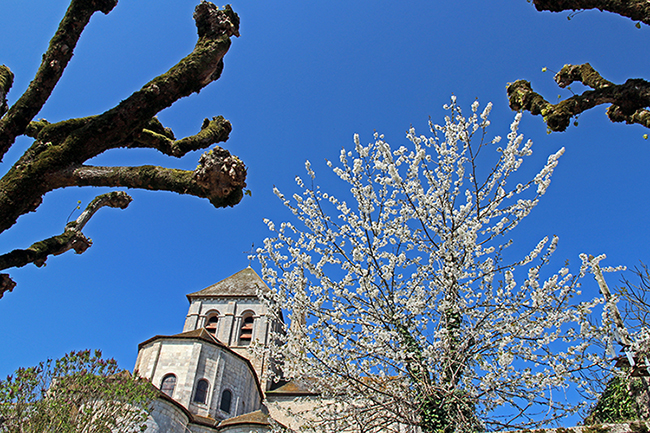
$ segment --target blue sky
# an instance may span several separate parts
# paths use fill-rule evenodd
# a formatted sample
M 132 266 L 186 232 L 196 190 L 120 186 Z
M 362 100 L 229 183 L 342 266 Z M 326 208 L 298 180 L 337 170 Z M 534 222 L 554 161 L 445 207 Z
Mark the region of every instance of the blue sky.
M 473 99 L 494 104 L 490 134 L 505 136 L 514 115 L 507 106 L 506 84 L 517 79 L 531 80 L 534 89 L 550 99 L 571 96 L 569 91 L 556 88 L 552 72 L 542 72 L 542 67 L 557 71 L 565 64 L 589 62 L 608 80 L 620 83 L 648 72 L 650 59 L 640 54 L 647 45 L 648 29 L 616 15 L 591 11 L 577 14 L 567 21 L 567 14 L 538 13 L 526 0 L 388 1 L 381 0 L 260 2 L 236 0 L 231 4 L 241 19 L 241 37 L 233 40 L 221 79 L 158 115 L 180 138 L 198 132 L 203 118 L 222 115 L 231 121 L 234 130 L 224 146 L 247 163 L 249 196 L 232 209 L 215 209 L 205 200 L 169 193 L 131 191 L 134 201 L 127 210 L 102 209 L 85 228 L 95 245 L 82 255 L 70 253 L 50 258 L 43 269 L 32 265 L 9 271 L 18 286 L 0 301 L 0 378 L 18 368 L 77 349 L 100 348 L 123 367 L 133 369 L 139 343 L 155 335 L 181 332 L 188 305 L 186 296 L 239 271 L 250 263 L 245 252 L 269 235 L 263 217 L 279 222 L 291 217 L 272 193 L 273 184 L 289 195 L 297 190 L 293 178 L 304 173 L 304 160 L 309 159 L 324 185 L 335 190 L 324 159 L 336 160 L 342 146 L 351 147 L 354 132 L 366 143 L 377 129 L 393 145 L 404 144 L 409 125 L 426 134 L 428 117 L 442 123 L 443 107 L 453 93 L 468 112 Z M 557 234 L 561 243 L 555 257 L 560 265 L 568 258 L 577 270 L 579 253 L 608 254 L 605 264 L 635 266 L 639 261 L 650 262 L 647 228 L 650 222 L 650 141 L 643 140 L 644 128 L 610 123 L 603 106 L 580 115 L 578 127 L 548 135 L 541 118 L 525 114 L 520 130 L 535 142 L 527 170 L 538 171 L 549 154 L 566 147 L 546 197 L 512 235 L 523 250 L 531 249 L 543 236 Z M 156 75 L 164 72 L 192 49 L 197 37 L 191 13 L 199 0 L 122 0 L 109 15 L 96 14 L 83 34 L 71 62 L 49 102 L 38 116 L 51 122 L 100 113 L 114 106 Z M 12 104 L 32 79 L 50 38 L 67 6 L 67 0 L 24 0 L 0 4 L 4 24 L 0 28 L 0 61 L 17 75 L 9 99 Z M 37 213 L 26 215 L 0 238 L 0 251 L 6 252 L 59 233 L 79 199 L 84 206 L 103 189 L 75 188 L 49 193 Z M 176 160 L 149 150 L 109 151 L 92 162 L 98 165 L 131 165 L 154 164 L 187 169 L 196 167 L 200 151 Z M 5 171 L 31 142 L 20 139 L 0 167 Z M 591 280 L 584 282 L 585 292 L 598 290 Z M 612 285 L 620 277 L 608 276 Z

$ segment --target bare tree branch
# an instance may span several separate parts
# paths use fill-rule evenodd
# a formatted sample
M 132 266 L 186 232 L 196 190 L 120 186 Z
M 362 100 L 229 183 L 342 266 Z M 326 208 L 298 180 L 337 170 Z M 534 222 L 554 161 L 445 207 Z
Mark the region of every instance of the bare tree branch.
M 26 92 L 6 113 L 6 95 L 12 85 L 13 73 L 5 66 L 0 66 L 0 159 L 20 134 L 35 138 L 34 143 L 15 163 L 0 180 L 0 233 L 13 225 L 21 215 L 36 210 L 47 192 L 70 186 L 109 186 L 171 191 L 209 199 L 215 207 L 233 206 L 241 200 L 246 183 L 246 166 L 237 157 L 218 146 L 202 155 L 195 171 L 170 169 L 154 166 L 130 167 L 94 167 L 84 164 L 90 159 L 110 149 L 139 147 L 155 149 L 166 155 L 177 157 L 227 140 L 232 128 L 231 124 L 221 116 L 205 119 L 200 131 L 192 136 L 176 140 L 171 129 L 165 128 L 155 116 L 181 98 L 197 92 L 220 77 L 224 65 L 223 58 L 229 49 L 232 36 L 239 36 L 239 18 L 229 5 L 221 10 L 211 3 L 203 0 L 195 9 L 194 18 L 197 26 L 198 40 L 192 52 L 165 73 L 155 78 L 116 106 L 101 114 L 51 123 L 44 119 L 33 120 L 48 98 L 71 57 L 73 49 L 83 29 L 94 12 L 108 13 L 117 4 L 117 0 L 72 0 L 70 5 L 44 56 L 42 65 Z M 35 243 L 26 250 L 15 250 L 0 257 L 0 269 L 32 263 L 41 266 L 48 256 L 60 254 L 73 248 L 78 254 L 90 246 L 90 241 L 80 232 L 85 223 L 100 206 L 126 207 L 125 193 L 113 193 L 118 195 L 99 196 L 97 202 L 93 202 L 76 223 L 71 223 L 62 234 Z M 8 276 L 0 275 L 0 295 L 15 285 Z
M 42 196 L 55 188 L 46 181 L 78 169 L 87 160 L 109 149 L 124 147 L 142 146 L 146 143 L 164 153 L 180 156 L 189 151 L 227 139 L 231 126 L 224 118 L 217 118 L 207 123 L 201 133 L 187 139 L 171 142 L 164 140 L 160 124 L 156 137 L 152 133 L 152 120 L 157 113 L 182 97 L 197 92 L 219 76 L 223 66 L 222 59 L 230 45 L 230 36 L 238 34 L 239 19 L 228 5 L 224 11 L 210 3 L 204 2 L 197 7 L 194 15 L 200 37 L 193 52 L 164 74 L 156 78 L 114 108 L 100 115 L 49 124 L 44 121 L 30 123 L 30 135 L 36 135 L 37 140 L 0 181 L 0 232 L 14 224 L 20 215 L 35 210 L 42 201 Z M 217 149 L 214 154 L 227 159 L 228 169 L 212 176 L 219 179 L 211 191 L 202 191 L 198 197 L 208 197 L 215 206 L 232 206 L 240 201 L 245 183 L 245 166 L 238 158 L 223 155 L 223 150 Z M 136 187 L 150 189 L 164 189 L 159 186 L 139 182 Z M 213 168 L 224 168 L 212 158 L 209 158 L 212 163 L 207 165 Z M 192 193 L 196 190 L 187 184 L 182 193 Z M 225 174 L 234 176 L 229 182 L 222 179 Z M 167 171 L 185 177 L 180 171 Z
M 0 274 L 0 299 L 2 298 L 5 292 L 11 292 L 16 285 L 16 283 L 12 280 L 8 274 Z
M 77 220 L 67 224 L 63 233 L 35 243 L 25 250 L 18 249 L 0 256 L 0 270 L 15 267 L 22 267 L 29 263 L 33 263 L 39 267 L 44 265 L 49 255 L 59 255 L 73 248 L 77 254 L 81 254 L 92 245 L 92 241 L 83 235 L 82 230 L 91 217 L 101 208 L 105 206 L 124 209 L 128 206 L 132 199 L 129 195 L 121 191 L 117 191 L 100 195 L 91 202 Z M 2 291 L 2 286 L 0 281 L 0 298 Z
M 158 150 L 162 153 L 170 156 L 181 157 L 191 151 L 206 148 L 213 144 L 226 141 L 232 128 L 230 123 L 221 116 L 217 116 L 211 120 L 205 119 L 200 132 L 195 135 L 178 140 L 175 140 L 172 132 L 168 129 L 156 130 L 157 127 L 162 128 L 162 124 L 152 122 L 153 127 L 144 128 L 141 132 L 134 137 L 134 141 L 129 147 L 138 147 L 153 148 Z
M 6 96 L 12 86 L 14 77 L 12 73 L 9 68 L 4 65 L 0 65 L 0 118 L 2 118 L 8 109 L 8 104 L 6 98 Z
M 238 193 L 244 183 L 246 172 L 244 166 L 238 158 L 230 155 L 228 151 L 218 147 L 203 154 L 196 169 L 192 171 L 165 168 L 151 165 L 136 167 L 113 167 L 81 166 L 73 167 L 47 177 L 47 183 L 54 188 L 58 188 L 70 186 L 95 186 L 122 187 L 169 191 L 181 194 L 188 194 L 207 199 L 216 207 L 223 207 L 237 203 L 240 199 Z
M 534 5 L 538 11 L 545 11 L 558 12 L 570 10 L 599 9 L 597 10 L 611 12 L 650 25 L 650 3 L 645 0 L 533 0 Z
M 550 131 L 565 131 L 573 117 L 600 104 L 610 104 L 607 114 L 611 121 L 617 122 L 636 123 L 650 128 L 650 113 L 646 107 L 650 107 L 650 83 L 642 79 L 628 79 L 623 85 L 616 85 L 604 79 L 588 63 L 580 65 L 566 65 L 556 74 L 555 80 L 562 89 L 577 81 L 594 89 L 573 96 L 556 104 L 551 104 L 540 95 L 532 90 L 530 82 L 521 80 L 508 84 L 507 91 L 511 109 L 529 111 L 534 115 L 542 115 Z
M 17 136 L 23 134 L 28 124 L 44 105 L 56 85 L 73 54 L 74 49 L 83 30 L 94 13 L 98 11 L 108 14 L 117 4 L 117 0 L 72 0 L 70 5 L 55 34 L 51 40 L 47 51 L 43 56 L 42 62 L 36 75 L 25 92 L 0 121 L 0 161 L 13 143 Z

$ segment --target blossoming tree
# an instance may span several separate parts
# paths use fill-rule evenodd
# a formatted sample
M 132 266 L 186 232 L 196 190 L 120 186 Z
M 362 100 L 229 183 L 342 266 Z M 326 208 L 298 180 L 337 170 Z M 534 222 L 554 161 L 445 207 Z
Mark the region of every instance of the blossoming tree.
M 466 431 L 538 424 L 580 407 L 557 398 L 572 381 L 585 386 L 573 372 L 595 366 L 599 358 L 589 352 L 586 340 L 597 336 L 598 330 L 585 319 L 599 300 L 577 303 L 578 281 L 590 263 L 586 256 L 577 276 L 564 267 L 553 273 L 545 270 L 558 239 L 543 238 L 526 256 L 509 261 L 511 240 L 506 237 L 532 210 L 546 191 L 563 148 L 553 155 L 530 181 L 512 185 L 514 176 L 533 146 L 518 131 L 521 114 L 517 114 L 503 147 L 497 147 L 501 137 L 487 140 L 489 105 L 480 113 L 478 101 L 471 105 L 472 114 L 466 119 L 453 97 L 443 126 L 430 124 L 432 136 L 418 136 L 412 127 L 406 135 L 410 145 L 393 148 L 377 133 L 374 142 L 364 146 L 356 135 L 354 151 L 341 150 L 340 165 L 332 168 L 351 196 L 329 194 L 314 185 L 315 173 L 306 163 L 311 185 L 296 177 L 302 192 L 289 199 L 275 191 L 301 223 L 284 222 L 278 227 L 267 221 L 274 234 L 257 251 L 264 277 L 272 289 L 266 300 L 290 312 L 291 322 L 270 346 L 274 356 L 284 360 L 283 376 L 310 382 L 323 396 L 312 427 L 326 431 L 387 431 L 418 427 L 425 431 Z M 496 147 L 498 160 L 490 171 L 478 166 L 479 155 Z

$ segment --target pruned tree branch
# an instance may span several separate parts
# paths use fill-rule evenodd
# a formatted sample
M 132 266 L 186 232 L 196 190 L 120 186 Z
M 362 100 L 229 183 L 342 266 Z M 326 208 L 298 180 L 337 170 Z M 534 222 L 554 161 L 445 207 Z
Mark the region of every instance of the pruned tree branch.
M 75 221 L 67 224 L 66 228 L 74 229 L 81 232 L 87 223 L 101 207 L 109 207 L 122 209 L 126 209 L 133 199 L 126 193 L 122 191 L 114 191 L 97 196 L 89 203 L 84 211 Z
M 0 119 L 5 114 L 8 108 L 8 104 L 6 98 L 6 96 L 12 86 L 14 77 L 12 73 L 9 68 L 4 65 L 0 65 Z
M 538 11 L 543 11 L 558 12 L 570 10 L 599 9 L 597 10 L 611 12 L 650 25 L 650 3 L 645 0 L 533 0 L 534 5 Z
M 192 171 L 165 168 L 151 165 L 136 167 L 102 167 L 85 165 L 70 168 L 47 178 L 47 183 L 56 188 L 71 186 L 89 186 L 122 187 L 169 191 L 181 194 L 188 194 L 207 199 L 216 207 L 223 207 L 237 203 L 240 198 L 235 192 L 240 191 L 245 179 L 246 171 L 244 166 L 238 158 L 230 155 L 228 151 L 218 147 L 203 154 L 196 169 Z
M 611 104 L 607 112 L 608 117 L 615 122 L 637 123 L 650 129 L 650 83 L 642 79 L 628 79 L 624 84 L 616 85 L 602 78 L 599 73 L 594 70 L 589 63 L 579 65 L 565 65 L 555 76 L 555 80 L 560 87 L 564 88 L 575 82 L 579 82 L 593 89 L 554 104 L 550 103 L 532 89 L 530 82 L 521 80 L 508 84 L 507 91 L 511 109 L 529 111 L 534 115 L 542 115 L 550 131 L 565 131 L 574 116 L 601 104 Z
M 0 121 L 0 161 L 13 143 L 16 137 L 23 134 L 28 124 L 44 105 L 56 85 L 73 54 L 74 49 L 83 30 L 94 13 L 100 11 L 107 15 L 117 4 L 117 0 L 72 0 L 70 5 L 49 45 L 36 75 L 25 92 Z
M 12 280 L 8 274 L 0 274 L 0 299 L 2 298 L 5 292 L 11 292 L 16 285 L 16 283 Z
M 203 149 L 227 140 L 232 129 L 231 124 L 221 116 L 205 119 L 200 131 L 195 135 L 177 140 L 171 129 L 164 127 L 155 116 L 181 98 L 197 92 L 219 78 L 224 67 L 223 58 L 228 51 L 232 36 L 239 36 L 239 18 L 229 5 L 221 10 L 211 3 L 203 0 L 195 9 L 194 16 L 197 28 L 198 39 L 193 51 L 165 73 L 155 78 L 114 107 L 101 114 L 51 123 L 44 119 L 33 120 L 48 98 L 71 57 L 80 34 L 94 12 L 108 13 L 117 4 L 117 0 L 72 0 L 69 7 L 43 58 L 43 63 L 26 92 L 6 112 L 6 95 L 13 81 L 13 73 L 5 66 L 0 66 L 0 159 L 20 134 L 36 140 L 0 180 L 0 233 L 12 226 L 22 214 L 36 210 L 45 194 L 55 189 L 73 186 L 109 186 L 171 191 L 206 198 L 216 207 L 233 206 L 241 200 L 246 183 L 246 167 L 237 157 L 218 146 L 202 155 L 195 171 L 170 169 L 156 166 L 128 167 L 94 167 L 85 164 L 88 160 L 110 149 L 125 148 L 152 148 L 168 156 L 181 157 L 192 151 Z M 81 232 L 84 222 L 78 220 L 62 234 L 36 243 L 25 250 L 17 250 L 0 257 L 0 269 L 32 263 L 41 265 L 49 255 L 62 253 L 70 249 L 81 252 L 91 244 Z M 114 206 L 106 196 L 92 206 Z M 84 214 L 88 219 L 96 210 L 89 207 Z M 4 285 L 0 279 L 0 290 L 10 290 L 11 284 Z
M 168 155 L 181 156 L 189 151 L 208 146 L 213 143 L 226 140 L 232 126 L 224 119 L 219 117 L 208 123 L 198 135 L 177 141 L 171 141 L 172 133 L 167 131 L 156 121 L 152 120 L 157 113 L 182 97 L 198 91 L 217 78 L 223 66 L 222 59 L 230 45 L 230 35 L 238 34 L 238 17 L 229 6 L 223 11 L 210 3 L 204 2 L 196 7 L 195 16 L 200 37 L 193 52 L 164 74 L 156 78 L 114 108 L 100 115 L 49 124 L 45 121 L 31 122 L 28 128 L 30 135 L 36 135 L 36 141 L 0 181 L 0 230 L 4 230 L 14 224 L 20 215 L 35 210 L 40 203 L 44 194 L 58 187 L 67 186 L 71 183 L 47 183 L 45 179 L 54 179 L 81 167 L 85 161 L 109 149 L 124 147 L 153 147 Z M 218 187 L 210 192 L 202 192 L 199 197 L 210 197 L 212 203 L 218 206 L 232 206 L 240 200 L 245 183 L 245 168 L 242 162 L 228 155 L 230 164 L 237 162 L 238 166 L 216 175 L 220 179 Z M 124 186 L 131 186 L 148 189 L 164 189 L 157 185 L 147 185 L 142 176 L 138 182 L 124 182 Z M 187 185 L 181 192 L 193 194 L 194 189 Z M 222 180 L 224 174 L 236 176 L 229 182 Z M 215 154 L 222 155 L 223 150 L 219 149 Z
M 90 203 L 76 221 L 68 223 L 63 233 L 35 243 L 26 249 L 18 249 L 6 254 L 0 255 L 0 270 L 15 267 L 21 267 L 33 262 L 38 267 L 43 266 L 49 255 L 59 255 L 71 249 L 79 255 L 92 245 L 92 241 L 84 236 L 82 231 L 86 224 L 101 207 L 109 207 L 125 209 L 133 199 L 123 191 L 115 191 L 98 196 Z M 0 296 L 2 283 L 0 281 Z
M 195 135 L 178 140 L 176 140 L 172 132 L 169 128 L 163 129 L 162 125 L 154 118 L 152 122 L 138 134 L 134 138 L 134 142 L 128 147 L 138 147 L 153 148 L 158 150 L 162 153 L 171 156 L 180 157 L 191 151 L 202 149 L 206 148 L 213 144 L 226 141 L 232 129 L 231 124 L 221 116 L 217 116 L 211 120 L 205 119 L 199 133 Z

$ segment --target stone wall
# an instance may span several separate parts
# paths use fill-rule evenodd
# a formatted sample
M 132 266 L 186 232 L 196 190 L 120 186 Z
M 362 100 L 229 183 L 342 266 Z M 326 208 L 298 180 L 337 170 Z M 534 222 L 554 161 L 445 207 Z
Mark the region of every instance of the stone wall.
M 611 424 L 600 424 L 588 426 L 578 426 L 566 428 L 562 427 L 530 430 L 530 429 L 521 430 L 507 433 L 650 433 L 650 421 L 636 421 L 632 422 Z
M 301 427 L 314 421 L 313 416 L 313 410 L 319 403 L 318 397 L 273 396 L 268 395 L 265 404 L 271 417 L 278 422 L 294 431 L 299 431 Z
M 189 420 L 188 416 L 183 410 L 172 403 L 159 398 L 154 401 L 152 405 L 152 410 L 146 422 L 147 428 L 146 433 L 186 433 Z
M 159 388 L 163 378 L 170 373 L 176 375 L 176 385 L 171 397 L 188 409 L 191 413 L 220 420 L 258 410 L 261 404 L 261 396 L 254 373 L 248 362 L 230 351 L 229 349 L 199 340 L 162 337 L 141 347 L 138 358 L 137 365 L 139 374 L 148 379 Z M 206 379 L 209 385 L 207 398 L 205 403 L 194 402 L 194 395 L 197 384 L 201 379 Z M 231 409 L 229 413 L 220 409 L 222 394 L 227 388 L 232 394 Z

